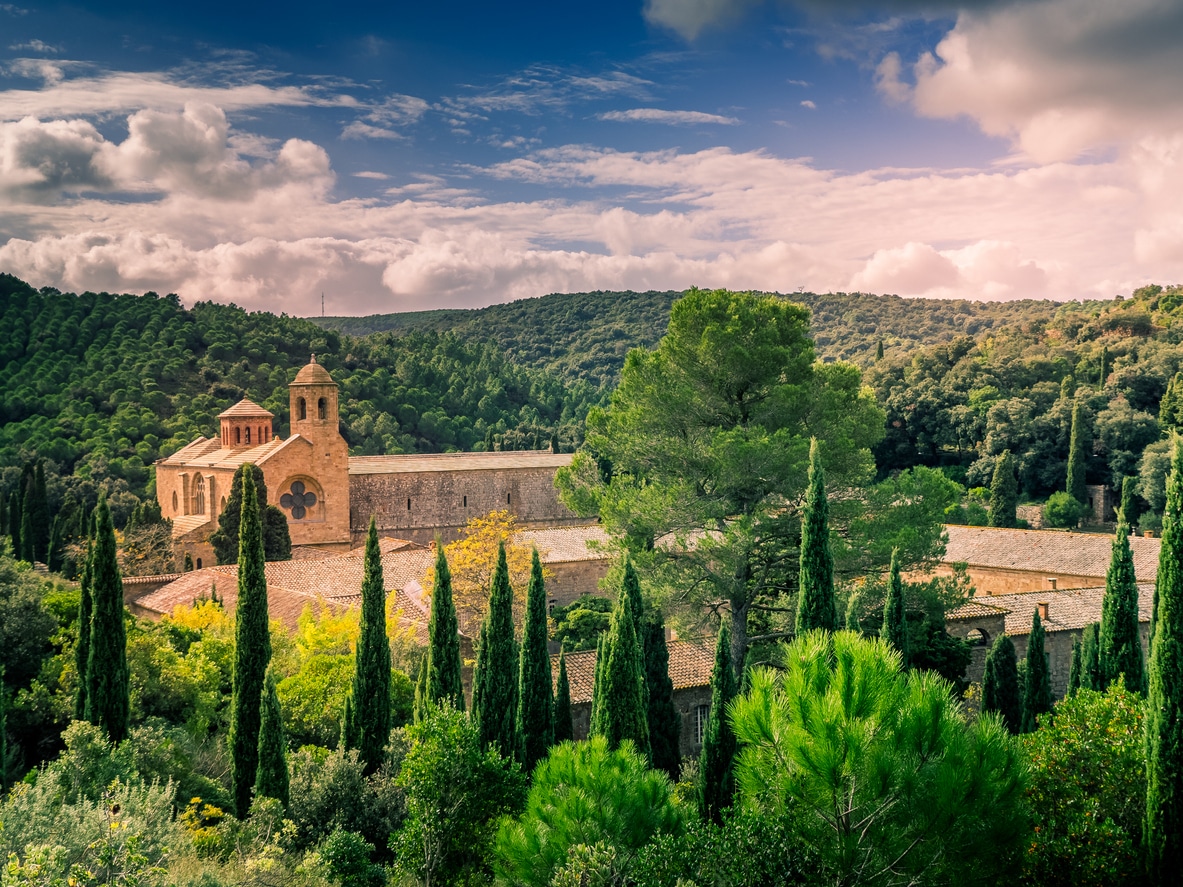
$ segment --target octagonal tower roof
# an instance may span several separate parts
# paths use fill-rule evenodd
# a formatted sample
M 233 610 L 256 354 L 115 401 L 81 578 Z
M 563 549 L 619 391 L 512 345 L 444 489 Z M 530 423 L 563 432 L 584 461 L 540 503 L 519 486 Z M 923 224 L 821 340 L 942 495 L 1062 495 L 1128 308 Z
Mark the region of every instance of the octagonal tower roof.
M 300 385 L 309 384 L 335 384 L 335 383 L 328 371 L 316 362 L 314 353 L 310 358 L 310 363 L 305 366 L 299 371 L 292 384 Z

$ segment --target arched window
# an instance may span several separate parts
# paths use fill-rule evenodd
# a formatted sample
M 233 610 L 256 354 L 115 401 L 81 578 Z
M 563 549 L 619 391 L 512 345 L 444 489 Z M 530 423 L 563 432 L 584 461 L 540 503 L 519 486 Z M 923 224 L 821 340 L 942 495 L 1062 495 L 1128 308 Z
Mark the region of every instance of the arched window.
M 301 397 L 297 401 L 297 407 L 298 419 L 302 421 L 307 419 L 307 407 L 305 399 Z
M 507 493 L 507 505 L 512 503 L 511 502 L 511 493 Z
M 195 477 L 194 492 L 194 514 L 205 514 L 205 484 L 204 477 L 199 474 Z
M 318 419 L 323 420 L 327 419 L 327 400 L 323 397 L 318 400 Z
M 251 430 L 249 426 L 245 430 L 245 443 L 250 445 L 251 441 Z
M 201 569 L 202 567 L 202 560 L 200 557 L 196 559 L 196 569 Z
M 241 428 L 235 427 L 235 445 L 241 444 Z
M 986 646 L 989 642 L 989 635 L 984 630 L 977 628 L 973 628 L 966 634 L 966 641 L 972 646 Z
M 174 514 L 178 514 L 179 506 L 178 496 L 175 490 L 172 495 L 172 510 Z
M 219 513 L 225 511 L 226 505 L 226 500 L 227 502 L 225 495 L 220 499 Z

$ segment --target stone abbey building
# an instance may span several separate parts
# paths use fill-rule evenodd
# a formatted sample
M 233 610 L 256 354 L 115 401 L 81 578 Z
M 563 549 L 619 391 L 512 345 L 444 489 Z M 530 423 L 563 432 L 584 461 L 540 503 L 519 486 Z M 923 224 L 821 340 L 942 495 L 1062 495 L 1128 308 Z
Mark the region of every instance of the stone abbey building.
M 512 512 L 522 528 L 553 527 L 585 523 L 559 501 L 553 482 L 557 468 L 571 463 L 572 455 L 537 451 L 349 457 L 347 443 L 339 432 L 338 387 L 327 370 L 312 358 L 289 386 L 291 434 L 287 439 L 275 436 L 273 414 L 246 398 L 219 415 L 220 428 L 216 437 L 200 437 L 171 456 L 156 462 L 157 496 L 164 516 L 171 519 L 178 548 L 190 553 L 196 565 L 212 565 L 214 558 L 209 539 L 228 496 L 234 472 L 245 463 L 255 463 L 263 472 L 269 500 L 286 514 L 293 546 L 342 552 L 361 542 L 373 515 L 382 534 L 427 543 L 437 535 L 450 540 L 472 518 L 503 509 Z

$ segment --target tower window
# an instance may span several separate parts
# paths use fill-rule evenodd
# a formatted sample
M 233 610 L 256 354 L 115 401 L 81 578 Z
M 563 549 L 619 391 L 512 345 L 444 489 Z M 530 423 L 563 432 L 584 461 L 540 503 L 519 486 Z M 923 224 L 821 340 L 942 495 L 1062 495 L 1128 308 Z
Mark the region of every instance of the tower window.
M 203 476 L 197 475 L 195 480 L 194 491 L 194 513 L 201 515 L 205 514 L 205 482 Z
M 412 500 L 409 497 L 407 500 L 407 510 L 410 511 L 411 509 Z
M 235 429 L 235 444 L 241 444 L 241 429 L 237 427 Z
M 463 496 L 463 507 L 467 507 L 467 495 Z
M 245 443 L 250 445 L 251 441 L 251 430 L 248 426 L 245 430 Z
M 507 504 L 511 504 L 511 494 L 507 492 L 507 496 L 506 500 Z
M 196 569 L 202 569 L 202 565 L 203 565 L 202 559 L 200 557 L 196 559 Z
M 327 418 L 327 402 L 325 398 L 320 398 L 318 401 L 318 420 L 324 420 Z
M 305 399 L 301 397 L 297 401 L 297 411 L 299 420 L 307 420 L 307 407 Z
M 179 504 L 178 501 L 178 496 L 175 490 L 172 495 L 172 509 L 175 515 L 178 511 Z

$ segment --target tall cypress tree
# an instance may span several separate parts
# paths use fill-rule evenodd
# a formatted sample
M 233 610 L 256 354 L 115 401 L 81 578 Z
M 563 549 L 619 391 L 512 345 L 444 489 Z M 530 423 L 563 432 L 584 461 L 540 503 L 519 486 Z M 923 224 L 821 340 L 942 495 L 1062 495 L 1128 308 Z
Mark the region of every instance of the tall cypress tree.
M 1081 669 L 1080 686 L 1085 689 L 1094 690 L 1100 690 L 1102 686 L 1099 651 L 1100 623 L 1091 623 L 1085 627 L 1082 637 L 1081 646 Z
M 608 658 L 608 649 L 607 645 L 608 631 L 602 631 L 597 638 L 597 649 L 593 672 L 593 691 L 589 719 L 589 727 L 597 722 L 599 702 L 603 700 L 603 678 Z
M 632 609 L 634 625 L 639 627 L 645 618 L 645 610 L 639 577 L 632 562 L 630 557 L 626 554 L 623 573 L 622 586 L 625 591 Z
M 13 557 L 19 559 L 21 554 L 21 547 L 20 528 L 22 517 L 19 491 L 19 487 L 9 494 L 8 509 L 8 528 Z
M 1014 459 L 1009 449 L 1003 452 L 996 461 L 991 483 L 990 492 L 989 525 L 995 527 L 1016 527 L 1016 511 L 1019 489 L 1015 471 Z
M 23 500 L 24 504 L 22 512 L 20 532 L 21 546 L 19 558 L 31 564 L 36 561 L 33 526 L 33 518 L 30 508 L 31 495 L 26 495 Z
M 236 643 L 233 670 L 230 727 L 231 781 L 236 813 L 239 818 L 245 818 L 250 808 L 252 791 L 256 782 L 262 697 L 266 672 L 271 656 L 267 591 L 262 531 L 252 471 L 242 472 L 242 500 L 238 565 L 238 596 L 236 614 Z
M 737 681 L 731 665 L 729 620 L 725 615 L 721 620 L 711 681 L 711 703 L 699 759 L 698 800 L 699 811 L 703 819 L 709 819 L 717 824 L 721 823 L 723 811 L 731 806 L 734 796 L 734 760 L 737 749 L 737 743 L 725 710 L 738 691 Z
M 982 712 L 998 712 L 1006 728 L 1013 734 L 1017 734 L 1022 727 L 1023 691 L 1020 681 L 1016 652 L 1012 640 L 1002 633 L 995 641 L 986 659 L 982 691 Z
M 31 487 L 31 500 L 29 506 L 33 537 L 32 543 L 35 561 L 48 564 L 48 557 L 51 526 L 45 475 L 42 461 L 37 461 Z
M 130 717 L 129 683 L 124 616 L 123 586 L 118 564 L 116 543 L 109 509 L 105 498 L 99 502 L 95 528 L 94 549 L 91 568 L 92 613 L 87 666 L 86 719 L 103 728 L 114 744 L 126 739 Z
M 423 699 L 426 704 L 436 705 L 446 701 L 459 712 L 465 710 L 458 621 L 453 598 L 450 569 L 444 551 L 444 547 L 437 538 L 433 588 L 429 621 L 429 643 L 427 659 L 421 668 L 425 668 Z
M 492 582 L 489 605 L 482 627 L 474 677 L 473 710 L 472 715 L 483 745 L 492 744 L 504 757 L 516 757 L 520 745 L 517 734 L 519 655 L 514 629 L 512 610 L 513 598 L 509 578 L 504 542 L 499 544 L 497 564 Z
M 881 635 L 901 656 L 904 666 L 907 667 L 909 662 L 909 640 L 907 618 L 903 594 L 903 585 L 898 560 L 898 549 L 893 549 L 890 566 L 889 586 L 884 611 L 884 616 Z
M 1129 526 L 1123 521 L 1118 524 L 1106 580 L 1099 640 L 1099 662 L 1102 685 L 1099 689 L 1104 689 L 1123 674 L 1127 688 L 1136 692 L 1143 692 L 1145 679 L 1143 653 L 1140 640 L 1138 614 L 1138 590 L 1129 539 Z
M 1134 498 L 1136 491 L 1136 478 L 1127 475 L 1123 478 L 1121 486 L 1121 496 L 1119 520 L 1123 521 L 1131 527 L 1135 525 L 1138 517 L 1136 504 Z
M 1085 427 L 1081 402 L 1078 398 L 1074 403 L 1072 415 L 1066 486 L 1068 494 L 1082 504 L 1088 502 L 1085 473 L 1085 448 L 1087 444 L 1088 431 Z
M 391 728 L 391 660 L 386 617 L 386 596 L 376 522 L 371 517 L 365 549 L 360 630 L 356 650 L 355 667 L 352 691 L 356 724 L 356 742 L 366 774 L 376 772 L 383 762 Z
M 675 782 L 680 774 L 681 762 L 680 740 L 681 732 L 681 717 L 673 700 L 673 683 L 669 674 L 669 650 L 666 641 L 664 620 L 658 612 L 653 618 L 646 619 L 643 625 L 643 642 L 645 669 L 645 680 L 648 696 L 648 724 L 653 768 L 665 771 Z
M 1175 439 L 1172 467 L 1168 480 L 1164 524 L 1156 586 L 1157 595 L 1156 624 L 1150 657 L 1146 725 L 1147 787 L 1144 839 L 1151 878 L 1157 884 L 1174 883 L 1183 867 L 1183 784 L 1179 781 L 1183 768 L 1183 440 Z
M 839 626 L 833 584 L 833 563 L 830 549 L 828 525 L 828 505 L 825 489 L 824 475 L 817 439 L 811 439 L 808 487 L 802 521 L 802 532 L 800 552 L 800 574 L 798 607 L 796 617 L 796 633 L 800 634 L 813 629 L 837 630 Z
M 291 559 L 291 539 L 286 515 L 277 506 L 267 504 L 267 490 L 262 469 L 251 463 L 245 463 L 236 470 L 231 482 L 229 496 L 224 507 L 218 517 L 218 528 L 209 539 L 214 548 L 217 565 L 234 564 L 239 558 L 239 541 L 241 533 L 242 491 L 242 476 L 246 473 L 251 473 L 254 487 L 266 561 L 282 561 Z
M 5 667 L 0 663 L 0 801 L 8 790 L 8 756 L 7 733 L 7 692 L 5 684 Z
M 1031 632 L 1028 639 L 1023 702 L 1022 733 L 1034 732 L 1038 726 L 1037 717 L 1052 711 L 1052 698 L 1048 662 L 1045 650 L 1045 633 L 1038 610 L 1034 613 Z
M 78 623 L 78 638 L 75 654 L 75 662 L 78 683 L 75 699 L 74 716 L 78 721 L 86 718 L 86 706 L 90 649 L 91 626 L 93 615 L 92 577 L 94 542 L 93 528 L 88 534 L 86 558 L 80 580 L 80 601 Z
M 554 724 L 554 740 L 555 744 L 574 739 L 570 685 L 566 666 L 565 648 L 560 651 L 557 683 L 555 693 Z
M 598 691 L 602 697 L 594 705 L 594 719 L 591 724 L 590 734 L 604 736 L 613 750 L 625 739 L 631 739 L 640 753 L 649 758 L 648 711 L 641 650 L 634 621 L 634 613 L 627 588 L 622 587 L 611 617 L 610 626 L 603 646 L 604 664 L 600 670 Z
M 1082 637 L 1073 637 L 1068 684 L 1066 696 L 1074 696 L 1081 687 L 1082 674 L 1084 665 L 1082 658 Z
M 286 809 L 290 802 L 290 788 L 286 744 L 281 706 L 278 697 L 273 669 L 269 666 L 266 672 L 262 698 L 258 750 L 258 760 L 255 796 L 278 799 Z
M 60 573 L 64 570 L 65 540 L 65 528 L 66 522 L 62 519 L 64 515 L 60 514 L 54 518 L 51 528 L 49 547 L 47 554 L 46 563 L 50 573 Z
M 522 742 L 520 761 L 525 772 L 531 773 L 537 763 L 545 757 L 554 740 L 554 704 L 552 692 L 550 659 L 547 647 L 548 633 L 547 601 L 543 573 L 538 551 L 534 549 L 532 554 L 531 573 L 528 588 L 519 673 L 517 732 Z

